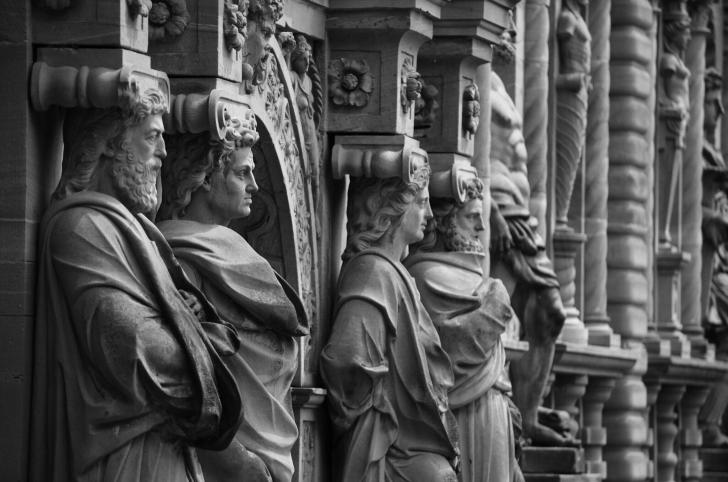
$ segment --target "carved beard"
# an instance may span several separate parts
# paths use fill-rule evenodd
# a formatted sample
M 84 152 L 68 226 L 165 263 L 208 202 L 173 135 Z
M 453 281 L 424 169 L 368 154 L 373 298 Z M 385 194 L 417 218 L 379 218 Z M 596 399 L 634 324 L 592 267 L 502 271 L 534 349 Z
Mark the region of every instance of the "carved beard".
M 123 152 L 118 153 L 113 160 L 112 171 L 113 186 L 119 200 L 133 213 L 147 213 L 155 211 L 157 204 L 157 185 L 158 169 L 152 167 L 145 163 L 138 160 L 133 152 L 125 146 L 122 146 Z
M 482 244 L 479 240 L 475 240 L 467 239 L 458 232 L 453 218 L 451 218 L 444 242 L 445 249 L 448 251 L 459 252 L 466 252 L 483 253 L 484 251 Z

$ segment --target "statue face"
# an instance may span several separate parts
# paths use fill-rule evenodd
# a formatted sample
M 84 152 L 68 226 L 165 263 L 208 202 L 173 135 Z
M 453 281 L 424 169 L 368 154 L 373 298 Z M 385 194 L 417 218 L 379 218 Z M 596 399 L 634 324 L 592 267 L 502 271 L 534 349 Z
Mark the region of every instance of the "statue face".
M 455 229 L 458 234 L 469 241 L 475 241 L 479 242 L 479 233 L 484 230 L 484 227 L 482 214 L 483 210 L 482 205 L 482 200 L 478 199 L 473 199 L 466 202 L 457 212 L 454 217 Z
M 420 241 L 424 238 L 424 234 L 427 223 L 433 216 L 429 201 L 429 193 L 427 187 L 419 190 L 413 200 L 407 208 L 402 217 L 400 224 L 400 228 L 403 232 L 404 240 L 407 244 L 411 244 Z
M 112 166 L 112 181 L 116 196 L 131 212 L 152 212 L 157 208 L 158 202 L 157 182 L 163 159 L 166 157 L 165 143 L 162 135 L 164 128 L 161 114 L 147 116 L 141 123 L 126 129 L 122 152 L 116 153 Z
M 232 154 L 229 167 L 226 174 L 224 169 L 216 171 L 210 175 L 210 189 L 208 193 L 208 201 L 212 210 L 220 215 L 220 217 L 229 220 L 247 217 L 251 213 L 252 195 L 259 190 L 252 172 L 255 166 L 251 148 L 245 147 L 236 149 Z

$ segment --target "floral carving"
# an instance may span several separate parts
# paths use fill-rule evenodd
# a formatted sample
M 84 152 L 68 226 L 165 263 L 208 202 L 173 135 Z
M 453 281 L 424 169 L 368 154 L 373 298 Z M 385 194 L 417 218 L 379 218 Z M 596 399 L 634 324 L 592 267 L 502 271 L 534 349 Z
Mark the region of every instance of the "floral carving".
M 335 105 L 339 105 L 359 107 L 363 107 L 367 105 L 374 86 L 374 80 L 367 63 L 362 59 L 357 60 L 353 59 L 339 58 L 331 62 L 328 69 L 329 91 L 329 96 Z
M 187 9 L 186 0 L 152 0 L 152 5 L 149 14 L 149 36 L 150 40 L 165 39 L 172 39 L 182 34 L 185 30 L 190 20 L 190 15 Z
M 249 13 L 248 18 L 258 24 L 258 28 L 263 34 L 266 39 L 270 38 L 276 31 L 276 22 L 283 16 L 284 0 L 250 0 Z
M 477 86 L 472 84 L 465 88 L 463 95 L 462 120 L 462 128 L 465 133 L 466 138 L 471 138 L 476 132 L 478 128 L 480 112 L 479 93 Z
M 152 7 L 152 0 L 127 0 L 128 9 L 130 14 L 132 18 L 136 18 L 138 16 L 147 17 Z
M 246 17 L 248 9 L 248 0 L 241 0 L 236 3 L 230 0 L 225 0 L 224 6 L 223 25 L 223 34 L 226 47 L 230 50 L 240 51 L 241 50 L 247 36 L 247 21 Z
M 412 59 L 408 57 L 404 61 L 401 69 L 400 78 L 401 85 L 400 96 L 401 105 L 404 112 L 409 112 L 413 102 L 420 98 L 420 94 L 423 85 L 420 74 L 414 70 Z
M 514 19 L 512 9 L 507 12 L 509 17 L 508 26 L 500 35 L 500 41 L 498 44 L 494 44 L 493 49 L 494 58 L 498 59 L 503 64 L 510 64 L 514 61 L 516 53 L 516 48 L 514 43 L 517 32 L 517 28 Z
M 427 84 L 422 80 L 423 85 L 420 94 L 420 98 L 415 101 L 415 111 L 414 124 L 415 128 L 423 130 L 428 129 L 431 127 L 437 115 L 439 108 L 439 103 L 436 101 L 440 91 L 432 84 Z

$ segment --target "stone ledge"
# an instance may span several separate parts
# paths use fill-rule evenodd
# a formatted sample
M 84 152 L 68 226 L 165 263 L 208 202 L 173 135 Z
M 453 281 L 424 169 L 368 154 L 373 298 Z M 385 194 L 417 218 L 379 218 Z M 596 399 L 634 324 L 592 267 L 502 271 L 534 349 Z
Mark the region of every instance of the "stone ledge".
M 557 343 L 553 367 L 554 373 L 583 375 L 612 378 L 620 378 L 633 367 L 640 355 L 632 350 L 590 345 L 577 345 L 569 343 Z
M 710 361 L 697 358 L 685 358 L 672 356 L 670 357 L 650 354 L 648 360 L 648 369 L 644 379 L 657 379 L 664 383 L 685 385 L 688 386 L 710 386 L 715 384 L 721 380 L 728 372 L 728 362 Z
M 579 474 L 583 472 L 585 466 L 583 449 L 570 447 L 535 447 L 531 446 L 523 449 L 520 463 L 523 473 L 544 475 L 561 474 Z

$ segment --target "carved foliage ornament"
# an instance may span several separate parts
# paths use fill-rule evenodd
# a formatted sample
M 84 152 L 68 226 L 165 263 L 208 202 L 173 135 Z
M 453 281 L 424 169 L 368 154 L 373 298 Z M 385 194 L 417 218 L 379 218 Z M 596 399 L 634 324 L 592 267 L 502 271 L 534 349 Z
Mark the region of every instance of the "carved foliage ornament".
M 240 1 L 225 0 L 224 4 L 223 27 L 223 34 L 226 46 L 228 50 L 241 51 L 247 35 L 247 26 L 248 0 L 238 0 Z
M 257 23 L 265 38 L 270 38 L 276 31 L 275 23 L 282 17 L 284 8 L 284 0 L 249 0 L 248 18 Z
M 186 0 L 152 0 L 152 6 L 149 15 L 149 36 L 150 40 L 162 39 L 171 40 L 181 35 L 185 30 L 190 20 L 190 15 L 187 9 Z
M 515 38 L 517 34 L 517 29 L 513 15 L 513 11 L 512 9 L 508 11 L 508 27 L 500 34 L 500 42 L 492 47 L 494 55 L 502 64 L 511 64 L 515 58 L 516 52 L 516 48 L 514 44 Z
M 413 60 L 407 56 L 403 62 L 400 74 L 400 80 L 401 84 L 400 93 L 400 102 L 404 112 L 409 112 L 413 103 L 420 98 L 420 93 L 422 89 L 423 85 L 420 74 L 414 70 Z
M 440 106 L 437 100 L 440 91 L 434 85 L 425 83 L 422 79 L 422 88 L 420 93 L 420 97 L 415 102 L 415 112 L 414 125 L 416 129 L 429 129 L 435 121 Z
M 478 128 L 480 112 L 479 93 L 477 86 L 472 84 L 465 88 L 463 95 L 462 120 L 462 128 L 467 138 L 471 138 L 476 132 Z
M 330 62 L 328 70 L 329 89 L 329 96 L 333 103 L 338 106 L 346 106 L 363 107 L 367 105 L 374 86 L 374 80 L 367 63 L 362 59 L 353 59 L 339 58 Z

